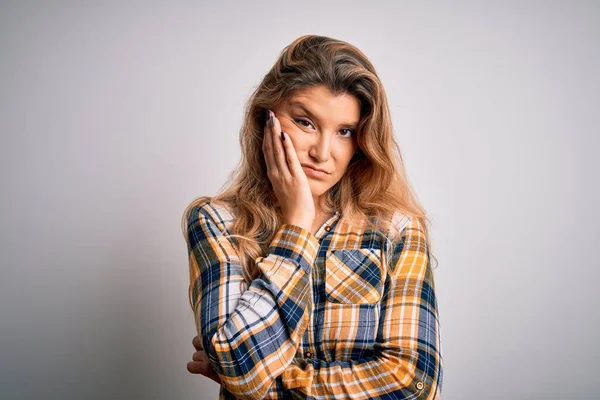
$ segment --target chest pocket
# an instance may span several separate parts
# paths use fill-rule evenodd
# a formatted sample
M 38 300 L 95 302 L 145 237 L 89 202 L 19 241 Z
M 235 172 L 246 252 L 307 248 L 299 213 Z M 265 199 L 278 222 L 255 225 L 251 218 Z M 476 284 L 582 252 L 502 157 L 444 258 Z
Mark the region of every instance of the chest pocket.
M 325 290 L 327 300 L 333 303 L 352 304 L 369 304 L 376 303 L 381 299 L 382 283 L 382 270 L 380 250 L 372 248 L 362 248 L 360 249 L 336 249 L 328 251 L 325 258 Z

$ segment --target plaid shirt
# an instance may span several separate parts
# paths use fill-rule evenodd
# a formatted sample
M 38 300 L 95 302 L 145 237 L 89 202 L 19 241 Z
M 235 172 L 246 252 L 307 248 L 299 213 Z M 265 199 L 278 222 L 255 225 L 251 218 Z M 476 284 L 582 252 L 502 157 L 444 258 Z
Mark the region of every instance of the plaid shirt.
M 190 292 L 199 335 L 212 366 L 222 381 L 219 399 L 276 399 L 299 398 L 322 399 L 438 399 L 441 392 L 443 376 L 438 314 L 433 275 L 423 232 L 417 219 L 395 213 L 393 224 L 402 233 L 388 262 L 385 257 L 388 242 L 380 234 L 351 226 L 337 212 L 322 225 L 316 234 L 296 225 L 284 224 L 280 226 L 264 255 L 254 260 L 261 274 L 245 289 L 239 258 L 233 245 L 237 239 L 227 237 L 233 218 L 228 209 L 208 203 L 192 209 L 188 222 L 188 247 L 190 267 Z

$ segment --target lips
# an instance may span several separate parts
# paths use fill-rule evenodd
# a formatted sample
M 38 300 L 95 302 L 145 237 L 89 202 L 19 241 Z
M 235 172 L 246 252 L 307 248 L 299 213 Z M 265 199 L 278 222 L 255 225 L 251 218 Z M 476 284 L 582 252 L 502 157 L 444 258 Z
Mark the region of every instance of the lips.
M 325 173 L 325 174 L 329 174 L 330 173 L 324 170 L 313 166 L 309 164 L 301 164 L 302 166 L 313 169 L 314 170 Z

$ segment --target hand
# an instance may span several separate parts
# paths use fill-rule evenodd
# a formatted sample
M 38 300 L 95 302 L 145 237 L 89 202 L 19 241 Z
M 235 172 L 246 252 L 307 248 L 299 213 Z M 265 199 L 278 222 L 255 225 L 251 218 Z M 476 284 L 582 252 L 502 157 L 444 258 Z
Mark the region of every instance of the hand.
M 265 157 L 267 168 L 267 174 L 272 184 L 274 192 L 281 206 L 284 223 L 293 224 L 310 230 L 316 216 L 313 197 L 307 177 L 299 161 L 289 135 L 281 131 L 281 126 L 279 121 L 272 112 L 268 111 L 272 116 L 273 124 L 269 123 L 269 117 L 265 123 L 262 149 Z M 281 134 L 286 135 L 283 141 Z
M 198 336 L 194 337 L 192 342 L 194 346 L 197 351 L 193 354 L 192 361 L 187 363 L 187 368 L 190 373 L 197 374 L 201 374 L 211 379 L 217 383 L 221 385 L 221 381 L 218 375 L 214 370 L 203 349 L 201 342 L 198 337 Z

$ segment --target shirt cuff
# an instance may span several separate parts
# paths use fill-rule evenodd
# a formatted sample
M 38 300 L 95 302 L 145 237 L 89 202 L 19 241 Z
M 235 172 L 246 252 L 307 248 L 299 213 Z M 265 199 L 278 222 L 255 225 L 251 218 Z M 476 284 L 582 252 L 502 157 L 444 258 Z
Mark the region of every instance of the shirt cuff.
M 311 270 L 317 256 L 319 245 L 318 239 L 309 231 L 296 225 L 288 224 L 282 224 L 274 236 L 267 250 L 267 255 L 270 254 L 292 260 L 295 264 L 299 266 L 308 274 Z

